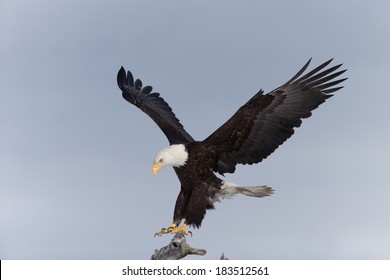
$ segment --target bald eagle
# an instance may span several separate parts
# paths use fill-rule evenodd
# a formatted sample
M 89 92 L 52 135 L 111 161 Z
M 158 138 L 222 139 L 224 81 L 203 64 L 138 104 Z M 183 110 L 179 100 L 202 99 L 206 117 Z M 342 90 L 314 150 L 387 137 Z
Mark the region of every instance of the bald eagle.
M 303 119 L 311 116 L 311 112 L 343 86 L 334 87 L 347 79 L 335 79 L 347 70 L 338 70 L 342 64 L 326 68 L 333 59 L 327 61 L 308 73 L 303 75 L 312 60 L 310 59 L 297 74 L 292 77 L 288 82 L 266 94 L 261 90 L 256 94 L 219 128 L 203 141 L 195 141 L 176 117 L 171 108 L 158 93 L 152 91 L 152 86 L 143 87 L 140 79 L 134 80 L 133 75 L 121 67 L 116 78 L 124 99 L 144 111 L 160 128 L 169 140 L 170 146 L 161 150 L 155 157 L 152 170 L 156 175 L 162 167 L 169 166 L 173 167 L 181 184 L 181 188 L 175 204 L 172 225 L 167 228 L 162 228 L 156 235 L 160 236 L 164 234 L 182 232 L 186 235 L 190 233 L 186 226 L 199 228 L 207 210 L 214 208 L 214 203 L 228 197 L 238 194 L 255 197 L 262 197 L 271 195 L 273 190 L 266 185 L 258 186 L 239 186 L 221 179 L 215 174 L 233 173 L 237 164 L 252 164 L 259 163 L 273 152 L 294 133 L 294 128 L 299 127 Z

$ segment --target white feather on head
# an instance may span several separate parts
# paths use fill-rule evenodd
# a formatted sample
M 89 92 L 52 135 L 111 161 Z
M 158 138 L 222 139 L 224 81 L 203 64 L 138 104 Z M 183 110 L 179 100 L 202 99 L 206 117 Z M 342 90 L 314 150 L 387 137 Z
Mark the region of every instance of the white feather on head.
M 158 152 L 154 160 L 154 165 L 159 164 L 163 167 L 167 165 L 168 166 L 172 166 L 176 167 L 183 166 L 186 162 L 188 158 L 188 153 L 186 150 L 185 145 L 181 144 L 175 144 L 165 148 Z

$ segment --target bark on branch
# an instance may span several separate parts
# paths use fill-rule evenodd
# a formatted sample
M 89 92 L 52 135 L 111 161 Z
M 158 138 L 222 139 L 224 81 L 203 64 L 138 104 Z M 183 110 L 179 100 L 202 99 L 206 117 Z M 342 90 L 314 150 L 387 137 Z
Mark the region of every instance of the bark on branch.
M 182 232 L 177 232 L 168 245 L 163 247 L 158 250 L 156 249 L 154 253 L 151 257 L 152 260 L 178 260 L 183 258 L 189 255 L 198 255 L 202 256 L 206 254 L 207 251 L 204 249 L 193 248 L 186 242 L 186 238 Z

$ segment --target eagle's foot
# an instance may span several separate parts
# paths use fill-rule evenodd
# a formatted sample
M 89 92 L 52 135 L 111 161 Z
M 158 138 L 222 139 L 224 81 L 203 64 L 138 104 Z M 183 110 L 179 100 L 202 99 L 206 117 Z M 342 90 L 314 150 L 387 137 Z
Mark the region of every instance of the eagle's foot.
M 158 236 L 162 236 L 163 234 L 167 234 L 171 232 L 176 226 L 177 225 L 173 224 L 170 227 L 166 228 L 162 228 L 160 232 L 155 233 L 154 237 Z
M 185 235 L 189 235 L 189 233 L 192 237 L 192 232 L 187 230 L 186 228 L 187 226 L 188 225 L 184 224 L 178 228 L 176 224 L 172 224 L 170 227 L 166 228 L 162 228 L 160 232 L 157 232 L 154 236 L 154 237 L 158 236 L 162 236 L 164 234 L 169 234 L 167 233 L 175 234 L 179 232 L 181 232 Z

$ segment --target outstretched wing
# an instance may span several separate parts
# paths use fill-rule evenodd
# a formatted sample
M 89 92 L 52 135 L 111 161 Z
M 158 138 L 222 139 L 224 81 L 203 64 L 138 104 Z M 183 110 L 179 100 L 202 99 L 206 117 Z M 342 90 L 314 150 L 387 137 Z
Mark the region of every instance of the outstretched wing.
M 151 86 L 142 87 L 142 82 L 138 79 L 134 81 L 133 75 L 128 70 L 127 75 L 125 70 L 122 66 L 117 75 L 117 82 L 119 87 L 122 91 L 123 98 L 132 104 L 136 106 L 149 115 L 165 134 L 171 144 L 183 144 L 194 141 L 192 137 L 186 132 L 183 126 L 176 117 L 171 108 L 160 95 L 159 93 L 153 92 Z
M 342 64 L 323 70 L 332 60 L 327 61 L 305 75 L 301 76 L 310 63 L 311 58 L 298 73 L 286 83 L 264 96 L 262 89 L 244 105 L 224 124 L 206 139 L 202 143 L 216 153 L 217 161 L 213 163 L 213 170 L 222 174 L 227 172 L 234 173 L 236 164 L 252 164 L 260 162 L 267 157 L 294 133 L 294 128 L 300 126 L 303 118 L 311 117 L 311 112 L 332 95 L 330 94 L 343 87 L 333 87 L 347 79 L 334 79 L 347 70 L 336 71 Z

